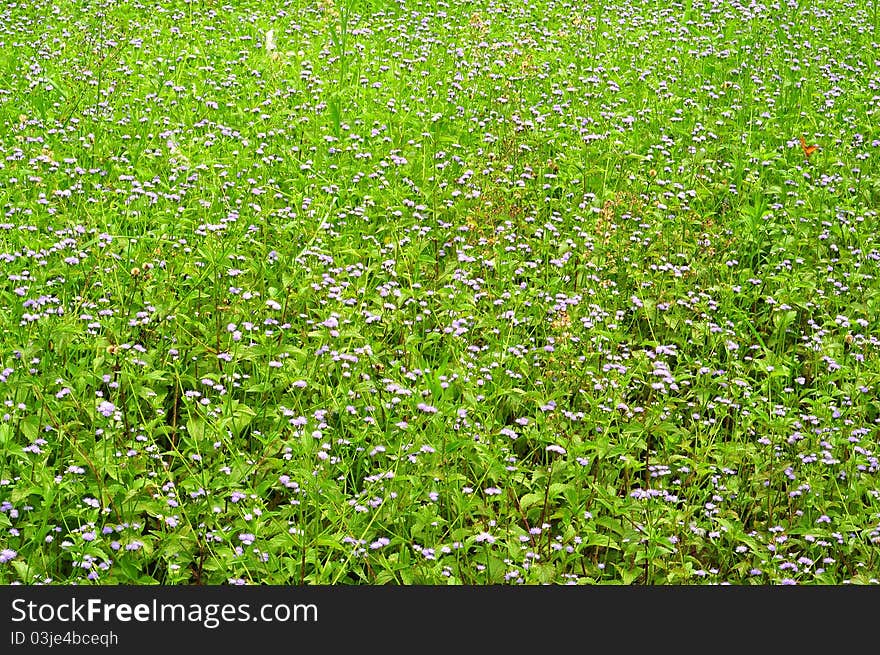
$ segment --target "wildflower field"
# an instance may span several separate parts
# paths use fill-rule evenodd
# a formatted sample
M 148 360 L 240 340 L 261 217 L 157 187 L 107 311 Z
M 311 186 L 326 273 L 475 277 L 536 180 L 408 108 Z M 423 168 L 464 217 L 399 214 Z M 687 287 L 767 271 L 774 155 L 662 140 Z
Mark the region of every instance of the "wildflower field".
M 30 584 L 871 584 L 880 580 L 880 218 L 880 2 L 876 0 L 720 0 L 568 2 L 553 0 L 292 0 L 20 0 L 0 6 L 0 582 Z

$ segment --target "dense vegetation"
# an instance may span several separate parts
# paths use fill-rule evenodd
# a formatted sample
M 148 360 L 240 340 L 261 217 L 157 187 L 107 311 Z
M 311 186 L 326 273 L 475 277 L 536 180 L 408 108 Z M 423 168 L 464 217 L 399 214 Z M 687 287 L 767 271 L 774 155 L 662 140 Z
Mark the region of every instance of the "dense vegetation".
M 880 200 L 878 1 L 795 0 L 785 3 L 716 1 L 579 3 L 548 0 L 270 2 L 38 0 L 4 4 L 0 12 L 0 402 L 0 582 L 165 584 L 876 583 L 880 577 L 878 204 Z

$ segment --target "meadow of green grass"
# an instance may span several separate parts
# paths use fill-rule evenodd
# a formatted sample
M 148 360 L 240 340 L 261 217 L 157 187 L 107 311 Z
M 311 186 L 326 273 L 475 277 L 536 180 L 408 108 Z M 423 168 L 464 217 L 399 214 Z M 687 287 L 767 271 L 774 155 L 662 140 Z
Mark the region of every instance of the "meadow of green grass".
M 32 584 L 629 584 L 876 584 L 880 575 L 880 399 L 880 236 L 880 61 L 878 0 L 564 2 L 553 0 L 391 1 L 23 0 L 0 7 L 0 582 Z

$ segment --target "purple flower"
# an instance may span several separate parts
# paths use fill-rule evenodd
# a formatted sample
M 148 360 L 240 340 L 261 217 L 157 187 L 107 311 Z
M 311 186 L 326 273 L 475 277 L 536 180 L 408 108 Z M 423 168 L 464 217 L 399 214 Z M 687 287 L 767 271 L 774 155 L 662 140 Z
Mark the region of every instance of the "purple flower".
M 14 559 L 17 555 L 17 551 L 10 549 L 3 549 L 0 553 L 0 563 L 6 563 Z
M 386 537 L 381 537 L 370 544 L 370 549 L 376 550 L 381 548 L 390 544 L 390 540 Z
M 116 410 L 116 408 L 114 404 L 106 400 L 101 402 L 98 406 L 97 411 L 105 417 L 111 417 Z

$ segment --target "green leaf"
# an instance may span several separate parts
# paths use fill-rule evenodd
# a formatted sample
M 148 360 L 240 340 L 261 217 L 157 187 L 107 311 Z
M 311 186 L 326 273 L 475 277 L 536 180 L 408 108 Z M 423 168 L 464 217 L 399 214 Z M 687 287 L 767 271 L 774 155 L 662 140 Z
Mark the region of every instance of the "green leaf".
M 261 382 L 250 386 L 245 389 L 245 393 L 266 393 L 271 391 L 275 388 L 273 384 L 269 382 Z
M 583 546 L 594 546 L 606 548 L 612 550 L 621 550 L 620 545 L 617 541 L 606 534 L 593 534 L 583 541 Z
M 204 439 L 205 431 L 205 421 L 197 417 L 190 417 L 187 421 L 186 426 L 186 430 L 189 436 L 194 440 L 198 442 Z
M 643 573 L 643 569 L 631 569 L 625 568 L 621 565 L 614 565 L 620 575 L 622 584 L 627 585 L 631 584 Z
M 8 423 L 0 424 L 0 446 L 5 446 L 10 440 L 12 436 L 13 432 L 11 425 Z
M 543 495 L 536 493 L 527 493 L 520 498 L 520 506 L 524 511 L 533 506 L 539 504 L 543 502 Z
M 28 498 L 32 494 L 39 494 L 39 491 L 38 487 L 28 486 L 26 487 L 15 487 L 10 494 L 10 501 L 13 503 L 17 503 Z
M 34 579 L 31 567 L 24 561 L 17 559 L 12 561 L 12 566 L 16 571 L 21 581 L 25 583 L 31 583 Z
M 252 421 L 256 414 L 254 410 L 247 406 L 233 400 L 231 416 L 226 418 L 223 423 L 230 428 L 235 436 L 240 436 L 243 431 Z
M 21 421 L 20 426 L 21 431 L 29 442 L 35 441 L 39 435 L 39 419 L 35 416 L 28 416 Z

